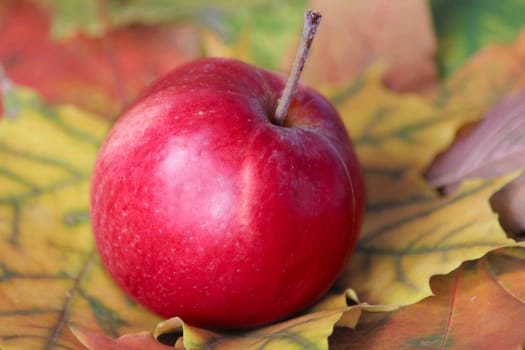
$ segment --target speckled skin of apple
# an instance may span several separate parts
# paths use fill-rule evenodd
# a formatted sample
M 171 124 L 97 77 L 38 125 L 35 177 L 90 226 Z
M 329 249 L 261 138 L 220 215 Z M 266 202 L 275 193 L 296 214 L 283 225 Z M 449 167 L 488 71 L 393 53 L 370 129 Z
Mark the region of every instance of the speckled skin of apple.
M 154 84 L 124 112 L 109 133 L 99 153 L 94 170 L 91 191 L 91 216 L 96 245 L 102 261 L 110 275 L 123 290 L 142 305 L 165 318 L 179 316 L 189 324 L 210 328 L 228 329 L 253 327 L 288 317 L 315 302 L 327 291 L 341 272 L 356 243 L 364 209 L 364 187 L 360 167 L 345 129 L 334 107 L 313 89 L 300 85 L 294 95 L 284 126 L 273 125 L 272 116 L 285 82 L 285 77 L 230 59 L 206 58 L 179 67 Z

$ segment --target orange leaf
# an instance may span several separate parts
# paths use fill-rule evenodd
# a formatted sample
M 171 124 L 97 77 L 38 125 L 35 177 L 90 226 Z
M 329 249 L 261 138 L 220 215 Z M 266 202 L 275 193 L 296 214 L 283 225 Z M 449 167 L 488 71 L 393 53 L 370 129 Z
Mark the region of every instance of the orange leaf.
M 427 2 L 416 0 L 407 0 L 394 2 L 386 0 L 353 0 L 349 1 L 329 0 L 311 0 L 310 6 L 322 12 L 324 17 L 323 22 L 319 29 L 305 73 L 304 80 L 311 83 L 336 84 L 345 84 L 355 78 L 369 65 L 382 58 L 389 62 L 389 68 L 383 77 L 387 86 L 400 91 L 422 91 L 435 86 L 437 82 L 437 69 L 433 59 L 437 44 L 434 35 L 430 12 Z
M 111 31 L 103 39 L 88 39 L 84 37 L 75 37 L 65 42 L 54 42 L 49 39 L 50 25 L 49 15 L 24 2 L 9 0 L 0 2 L 0 61 L 10 78 L 17 83 L 29 86 L 38 90 L 46 100 L 55 103 L 72 103 L 111 118 L 141 90 L 150 82 L 177 65 L 198 55 L 198 37 L 196 28 L 189 26 L 165 26 L 133 27 Z
M 164 345 L 156 340 L 150 332 L 142 332 L 135 334 L 124 335 L 116 339 L 111 338 L 92 330 L 72 324 L 68 326 L 78 340 L 86 347 L 91 350 L 142 350 L 146 349 L 151 350 L 159 350 L 178 349 Z
M 445 276 L 434 277 L 430 283 L 436 296 L 429 297 L 417 304 L 402 308 L 391 314 L 382 315 L 372 314 L 363 315 L 363 319 L 356 331 L 340 330 L 332 337 L 332 349 L 339 350 L 351 348 L 373 350 L 386 349 L 390 350 L 403 349 L 478 349 L 519 349 L 525 339 L 525 331 L 522 327 L 525 323 L 525 251 L 521 248 L 496 251 L 475 262 L 464 263 L 459 269 Z

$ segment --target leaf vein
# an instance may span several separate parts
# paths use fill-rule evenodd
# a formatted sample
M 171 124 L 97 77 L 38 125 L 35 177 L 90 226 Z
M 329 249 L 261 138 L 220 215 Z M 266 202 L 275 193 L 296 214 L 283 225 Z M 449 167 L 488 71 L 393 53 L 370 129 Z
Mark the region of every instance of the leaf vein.
M 492 281 L 510 297 L 514 300 L 521 304 L 522 306 L 525 305 L 525 300 L 523 300 L 518 296 L 514 294 L 511 290 L 504 286 L 501 282 L 497 277 L 495 273 L 491 267 L 486 257 L 484 257 L 481 261 L 486 272 L 491 281 Z
M 74 281 L 72 288 L 67 292 L 65 301 L 61 309 L 59 317 L 56 323 L 52 328 L 44 348 L 46 350 L 50 350 L 56 343 L 59 336 L 67 321 L 72 304 L 75 297 L 79 293 L 80 289 L 80 285 L 87 273 L 93 262 L 96 255 L 95 250 L 92 250 L 87 257 Z
M 36 162 L 41 164 L 53 166 L 65 171 L 73 175 L 79 175 L 82 173 L 73 167 L 65 161 L 59 159 L 33 154 L 19 150 L 13 148 L 3 143 L 0 143 L 0 152 L 4 152 L 4 153 L 24 159 Z
M 480 192 L 485 189 L 491 185 L 492 181 L 488 181 L 476 187 L 461 193 L 447 201 L 441 202 L 425 210 L 421 210 L 421 211 L 409 217 L 404 217 L 396 221 L 390 223 L 369 233 L 362 237 L 360 241 L 361 246 L 379 237 L 396 228 L 425 217 L 446 207 L 454 203 L 460 202 L 462 200 L 472 195 Z

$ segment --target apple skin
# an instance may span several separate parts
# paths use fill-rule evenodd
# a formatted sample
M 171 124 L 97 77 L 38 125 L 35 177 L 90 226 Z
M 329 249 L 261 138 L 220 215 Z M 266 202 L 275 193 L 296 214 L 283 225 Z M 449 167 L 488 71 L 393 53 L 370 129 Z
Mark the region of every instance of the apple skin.
M 360 167 L 345 129 L 334 107 L 315 90 L 300 84 L 293 97 L 284 126 L 277 126 L 270 121 L 285 83 L 283 76 L 232 59 L 204 58 L 179 67 L 154 84 L 126 110 L 113 127 L 100 150 L 94 170 L 91 192 L 91 217 L 97 248 L 103 263 L 116 283 L 131 297 L 147 308 L 165 318 L 178 316 L 191 325 L 219 329 L 237 329 L 257 326 L 288 317 L 312 304 L 326 292 L 341 272 L 356 244 L 364 209 L 364 186 Z

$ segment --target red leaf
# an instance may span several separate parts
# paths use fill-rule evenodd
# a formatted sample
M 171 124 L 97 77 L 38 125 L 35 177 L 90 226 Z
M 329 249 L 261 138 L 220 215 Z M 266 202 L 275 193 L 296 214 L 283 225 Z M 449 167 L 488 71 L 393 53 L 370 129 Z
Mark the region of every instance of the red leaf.
M 54 103 L 73 103 L 89 110 L 111 116 L 117 112 L 151 81 L 179 64 L 198 55 L 198 37 L 196 28 L 189 26 L 166 26 L 132 27 L 112 31 L 100 39 L 90 39 L 83 37 L 74 37 L 65 42 L 54 42 L 49 39 L 50 23 L 50 15 L 23 1 L 8 0 L 0 2 L 0 62 L 13 82 L 37 88 L 47 101 Z

